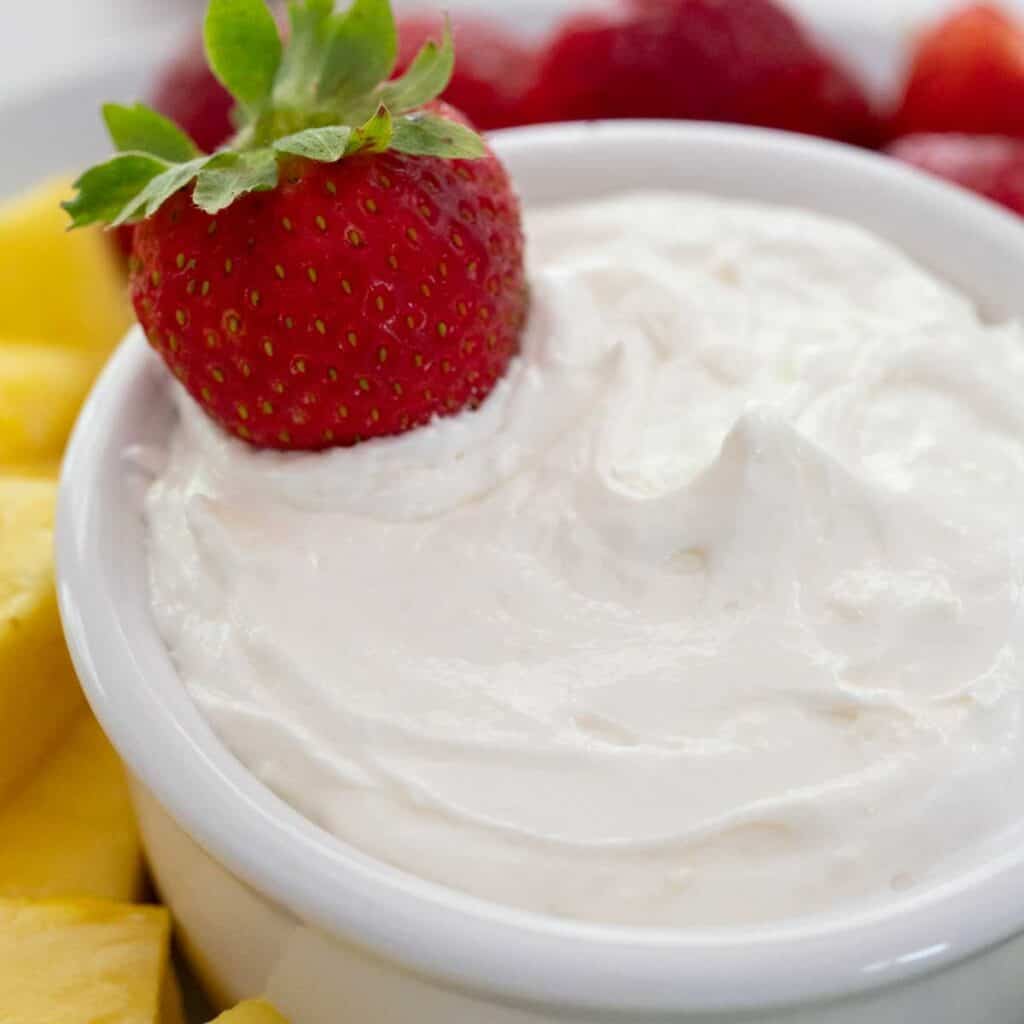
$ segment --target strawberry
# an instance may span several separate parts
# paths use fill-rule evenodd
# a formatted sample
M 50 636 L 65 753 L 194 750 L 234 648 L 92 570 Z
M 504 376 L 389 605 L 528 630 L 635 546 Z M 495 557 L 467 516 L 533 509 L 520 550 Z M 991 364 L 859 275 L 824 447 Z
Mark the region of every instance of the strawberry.
M 1020 215 L 1024 215 L 1024 140 L 993 136 L 966 136 L 951 134 L 922 134 L 899 139 L 886 150 L 889 154 L 921 169 L 964 187 L 1007 208 Z
M 814 45 L 795 20 L 771 0 L 632 0 L 608 11 L 585 12 L 566 20 L 541 56 L 535 82 L 526 101 L 528 119 L 545 121 L 599 118 L 651 117 L 729 121 L 798 131 L 863 144 L 875 143 L 878 132 L 876 116 L 862 89 L 833 59 Z
M 973 5 L 954 13 L 926 33 L 917 44 L 900 105 L 893 119 L 892 130 L 895 135 L 931 132 L 946 132 L 1024 136 L 1024 28 L 1012 17 L 992 5 Z
M 536 57 L 530 46 L 501 29 L 494 20 L 461 16 L 454 22 L 453 33 L 458 49 L 458 59 L 444 99 L 463 111 L 481 129 L 495 129 L 523 123 L 523 98 L 532 79 Z M 423 12 L 407 14 L 399 22 L 399 47 L 398 69 L 404 69 L 427 40 L 440 37 L 443 24 L 442 17 Z
M 522 231 L 516 198 L 504 168 L 458 112 L 433 100 L 446 87 L 455 61 L 451 36 L 426 44 L 401 78 L 388 80 L 398 45 L 389 0 L 356 0 L 345 14 L 333 13 L 333 0 L 299 0 L 291 5 L 290 41 L 284 48 L 264 0 L 211 0 L 204 31 L 211 65 L 238 103 L 238 133 L 230 146 L 206 156 L 169 120 L 143 107 L 106 107 L 105 118 L 119 155 L 83 174 L 67 209 L 74 225 L 136 223 L 131 278 L 134 308 L 151 344 L 205 412 L 225 430 L 258 447 L 311 451 L 399 433 L 482 403 L 518 350 L 526 308 Z

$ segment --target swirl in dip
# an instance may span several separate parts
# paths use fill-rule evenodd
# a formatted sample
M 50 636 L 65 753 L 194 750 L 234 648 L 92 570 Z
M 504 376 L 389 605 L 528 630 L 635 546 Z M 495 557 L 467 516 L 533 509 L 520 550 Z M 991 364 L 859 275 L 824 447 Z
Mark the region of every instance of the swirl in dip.
M 223 436 L 186 398 L 165 464 L 146 500 L 153 611 L 185 686 L 220 737 L 257 776 L 321 826 L 359 849 L 418 875 L 507 904 L 586 919 L 640 924 L 721 925 L 812 913 L 928 884 L 1002 844 L 1024 816 L 1024 636 L 1019 619 L 1024 488 L 1024 332 L 983 323 L 969 301 L 883 242 L 850 225 L 793 210 L 686 195 L 636 194 L 527 214 L 533 306 L 523 354 L 483 408 L 396 438 L 314 455 L 259 453 Z

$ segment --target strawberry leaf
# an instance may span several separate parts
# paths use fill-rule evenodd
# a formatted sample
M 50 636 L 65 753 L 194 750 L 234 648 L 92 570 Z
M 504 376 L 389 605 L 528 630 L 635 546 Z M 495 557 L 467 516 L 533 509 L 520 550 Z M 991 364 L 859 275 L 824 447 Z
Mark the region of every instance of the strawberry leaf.
M 140 193 L 152 179 L 161 174 L 167 167 L 166 162 L 145 154 L 131 153 L 119 155 L 85 172 L 75 183 L 76 196 L 61 205 L 70 216 L 73 228 L 99 222 L 110 222 L 116 218 L 124 206 Z
M 441 45 L 431 40 L 424 45 L 410 66 L 400 78 L 382 85 L 379 91 L 381 101 L 395 114 L 400 114 L 419 107 L 439 96 L 447 88 L 452 76 L 455 60 L 450 24 L 446 18 Z
M 419 156 L 434 156 L 452 159 L 476 159 L 486 155 L 486 146 L 478 134 L 471 129 L 457 122 L 431 114 L 415 114 L 395 119 L 390 140 L 390 148 L 399 152 Z
M 264 0 L 210 0 L 204 27 L 204 38 L 210 66 L 216 76 L 237 101 L 254 117 L 270 98 L 282 57 L 282 45 L 276 23 Z
M 346 104 L 361 98 L 391 74 L 397 57 L 397 31 L 389 0 L 354 0 L 348 11 L 331 19 L 317 91 L 321 99 L 342 110 Z
M 353 132 L 347 147 L 345 155 L 350 155 L 360 152 L 385 152 L 392 144 L 393 120 L 389 111 L 384 106 L 380 106 L 376 112 L 362 125 Z
M 278 140 L 272 145 L 276 151 L 294 155 L 317 161 L 330 163 L 335 162 L 344 156 L 355 130 L 349 126 L 342 125 L 307 129 Z
M 193 200 L 205 213 L 214 214 L 230 205 L 239 197 L 249 192 L 274 189 L 278 182 L 278 171 L 276 154 L 270 149 L 262 148 L 241 153 L 223 152 L 211 158 L 207 164 L 199 173 L 193 195 Z
M 200 153 L 193 141 L 175 124 L 155 111 L 141 104 L 130 107 L 107 103 L 102 109 L 103 117 L 115 147 L 119 152 L 143 152 L 170 162 L 189 161 Z
M 173 165 L 154 177 L 133 197 L 123 207 L 110 224 L 115 227 L 151 216 L 174 194 L 192 181 L 203 167 L 214 158 L 207 156 L 201 156 L 188 162 Z

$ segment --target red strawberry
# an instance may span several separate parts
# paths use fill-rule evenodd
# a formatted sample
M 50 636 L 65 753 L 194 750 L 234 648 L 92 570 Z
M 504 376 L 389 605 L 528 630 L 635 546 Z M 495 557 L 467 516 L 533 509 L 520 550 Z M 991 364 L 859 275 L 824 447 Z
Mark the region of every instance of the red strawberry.
M 794 19 L 771 0 L 635 0 L 609 13 L 583 13 L 566 21 L 542 55 L 536 81 L 528 100 L 528 116 L 534 120 L 653 117 L 728 121 L 786 129 L 866 144 L 876 142 L 877 122 L 869 102 L 857 82 L 811 41 Z
M 916 48 L 901 104 L 893 120 L 893 132 L 897 135 L 927 132 L 959 132 L 971 134 L 998 134 L 1024 137 L 1024 28 L 1010 16 L 990 5 L 973 5 L 951 15 L 922 37 Z
M 996 136 L 967 136 L 951 134 L 905 136 L 887 148 L 888 153 L 917 167 L 971 190 L 1024 216 L 1024 141 Z
M 133 225 L 122 225 L 116 229 L 111 233 L 111 237 L 121 261 L 127 261 L 130 257 L 133 249 L 134 229 Z
M 429 100 L 446 86 L 454 58 L 450 39 L 426 46 L 403 79 L 386 81 L 394 55 L 394 27 L 386 0 L 357 0 L 348 17 L 332 16 L 325 0 L 303 0 L 292 9 L 291 41 L 282 58 L 275 28 L 261 0 L 212 0 L 206 32 L 212 63 L 235 90 L 249 121 L 241 127 L 240 150 L 205 158 L 167 121 L 145 108 L 107 107 L 108 128 L 122 154 L 78 179 L 79 194 L 67 207 L 75 223 L 137 221 L 131 280 L 135 308 L 148 339 L 203 409 L 226 430 L 261 447 L 312 450 L 395 434 L 483 402 L 517 351 L 526 308 L 522 234 L 517 201 L 504 168 L 454 109 Z M 219 48 L 218 18 L 232 41 L 248 32 L 245 47 Z M 238 52 L 264 65 L 259 75 L 231 64 Z M 362 25 L 377 21 L 370 47 Z M 301 100 L 317 97 L 308 115 Z
M 533 75 L 536 55 L 526 43 L 501 30 L 495 22 L 481 18 L 459 17 L 453 27 L 458 56 L 452 79 L 444 95 L 445 100 L 463 111 L 481 129 L 495 129 L 523 123 L 523 98 Z M 399 25 L 399 70 L 404 70 L 426 40 L 440 38 L 443 25 L 442 17 L 425 13 L 414 13 L 401 18 Z
M 212 152 L 228 140 L 234 131 L 230 117 L 234 102 L 230 94 L 218 80 L 208 66 L 200 36 L 191 36 L 173 61 L 164 69 L 155 86 L 152 99 L 153 108 L 179 125 L 204 152 Z

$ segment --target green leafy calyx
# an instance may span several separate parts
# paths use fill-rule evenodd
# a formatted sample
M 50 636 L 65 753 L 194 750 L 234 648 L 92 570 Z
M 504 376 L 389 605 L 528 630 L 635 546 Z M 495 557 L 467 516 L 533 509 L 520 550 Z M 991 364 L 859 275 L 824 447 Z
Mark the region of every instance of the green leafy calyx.
M 172 122 L 145 106 L 105 105 L 103 115 L 117 154 L 78 178 L 75 197 L 64 205 L 75 227 L 100 222 L 115 226 L 137 222 L 155 213 L 170 196 L 193 184 L 193 200 L 204 212 L 217 213 L 245 193 L 273 189 L 278 184 L 278 161 L 296 157 L 332 163 L 357 153 L 390 150 L 421 156 L 474 160 L 485 153 L 484 143 L 474 131 L 422 108 L 446 89 L 454 67 L 454 46 L 447 24 L 440 42 L 427 42 L 402 76 L 391 80 L 397 53 L 396 28 L 389 0 L 354 0 L 347 10 L 336 13 L 333 0 L 291 0 L 288 9 L 290 31 L 285 46 L 265 0 L 210 0 L 203 31 L 209 66 L 235 99 L 237 134 L 225 148 L 206 155 Z

